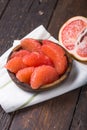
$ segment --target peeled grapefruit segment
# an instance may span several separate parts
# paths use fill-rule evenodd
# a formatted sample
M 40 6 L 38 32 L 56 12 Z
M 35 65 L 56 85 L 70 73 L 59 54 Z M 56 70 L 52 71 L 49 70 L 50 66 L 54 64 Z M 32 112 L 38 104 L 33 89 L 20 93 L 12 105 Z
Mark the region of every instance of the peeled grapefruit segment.
M 26 55 L 30 54 L 30 52 L 26 50 L 18 50 L 20 51 L 16 51 L 12 53 L 11 58 L 18 57 L 24 57 Z
M 34 68 L 35 67 L 26 67 L 26 68 L 19 70 L 16 74 L 16 78 L 21 82 L 28 83 L 29 84 L 30 83 L 30 79 L 32 72 L 33 74 Z
M 43 66 L 36 67 L 33 73 L 32 73 L 30 82 L 31 86 L 33 89 L 37 89 L 41 87 L 40 86 L 50 83 L 58 79 L 59 76 L 58 75 L 55 69 L 55 68 L 52 67 L 47 65 L 41 65 Z
M 41 46 L 41 45 L 38 40 L 30 38 L 26 38 L 22 40 L 21 43 L 22 48 L 32 52 L 33 51 L 39 51 Z
M 15 57 L 11 59 L 6 63 L 5 68 L 11 72 L 16 73 L 21 69 L 26 68 L 24 67 L 28 67 L 23 63 L 22 58 L 23 57 Z
M 49 65 L 53 66 L 53 64 L 49 57 L 46 56 L 42 53 L 37 52 L 33 52 L 29 55 L 25 55 L 23 58 L 24 65 L 25 64 L 29 66 L 34 66 L 34 67 L 42 65 Z
M 81 16 L 78 16 L 74 17 L 68 20 L 61 28 L 59 32 L 59 41 L 62 46 L 77 59 L 81 61 L 87 61 L 87 18 Z
M 51 42 L 52 41 L 48 41 L 47 43 L 47 39 L 46 41 L 43 41 L 43 43 L 42 48 L 41 48 L 43 53 L 44 53 L 52 60 L 57 72 L 58 72 L 59 75 L 62 75 L 66 70 L 68 66 L 68 63 L 67 58 L 65 52 L 65 50 L 63 48 L 56 44 Z

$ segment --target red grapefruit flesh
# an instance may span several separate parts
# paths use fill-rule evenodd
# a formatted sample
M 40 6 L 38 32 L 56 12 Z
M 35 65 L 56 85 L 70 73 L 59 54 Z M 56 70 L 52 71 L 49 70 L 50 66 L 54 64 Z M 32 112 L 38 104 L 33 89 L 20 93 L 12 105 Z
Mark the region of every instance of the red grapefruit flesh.
M 54 61 L 55 67 L 59 75 L 60 73 L 60 75 L 64 74 L 64 73 L 66 70 L 68 66 L 67 58 L 68 57 L 64 56 L 60 59 L 59 58 Z
M 47 65 L 41 65 L 43 66 L 36 67 L 33 73 L 32 73 L 30 82 L 31 86 L 33 89 L 37 89 L 46 84 L 51 83 L 56 80 L 58 79 L 58 75 L 55 69 L 55 68 L 52 67 Z
M 14 73 L 17 73 L 19 70 L 24 68 L 27 67 L 23 62 L 22 57 L 15 57 L 11 59 L 10 59 L 5 66 L 5 68 Z
M 33 52 L 29 55 L 27 55 L 23 57 L 23 60 L 24 64 L 29 65 L 27 66 L 32 66 L 36 67 L 42 65 L 51 65 L 52 67 L 53 64 L 49 57 L 48 57 L 41 53 L 37 52 Z
M 83 36 L 82 41 L 79 41 L 77 52 L 77 53 L 83 57 L 87 57 L 87 32 L 85 36 Z
M 26 50 L 18 50 L 20 51 L 16 51 L 12 53 L 11 58 L 16 57 L 24 57 L 26 55 L 30 54 L 30 52 Z
M 18 48 L 22 50 L 16 50 L 10 55 L 9 59 L 6 64 L 5 67 L 11 72 L 15 73 L 16 78 L 21 82 L 25 83 L 30 84 L 30 85 L 33 89 L 37 89 L 44 85 L 46 85 L 53 82 L 57 80 L 63 75 L 66 70 L 68 66 L 68 60 L 67 58 L 65 49 L 63 49 L 60 45 L 56 44 L 55 43 L 48 40 L 41 40 L 42 44 L 41 44 L 37 41 L 33 39 L 25 39 L 25 41 L 29 40 L 31 41 L 29 45 L 27 42 L 21 43 L 22 45 L 22 49 L 20 48 Z
M 22 40 L 21 43 L 22 48 L 32 52 L 33 51 L 39 51 L 41 46 L 41 45 L 38 40 L 30 38 L 26 38 Z
M 68 20 L 61 28 L 59 32 L 59 41 L 62 46 L 77 59 L 80 61 L 87 61 L 87 18 L 81 16 L 78 16 L 74 17 Z
M 28 83 L 29 85 L 30 81 L 30 79 L 32 72 L 33 74 L 34 68 L 35 67 L 29 67 L 22 69 L 17 72 L 16 74 L 16 78 L 21 82 Z
M 61 47 L 57 44 L 49 40 L 42 40 L 42 44 L 45 45 L 52 46 L 50 47 L 54 49 L 52 50 L 55 50 L 57 56 L 57 52 L 58 54 L 58 56 L 60 52 L 60 56 L 62 56 L 66 53 L 65 52 L 62 47 Z
M 56 45 L 56 44 L 49 41 L 47 41 L 49 42 L 45 44 L 45 42 L 42 46 L 42 50 L 44 54 L 45 53 L 49 58 L 50 56 L 50 58 L 53 62 L 56 69 L 59 75 L 62 75 L 66 70 L 68 65 L 67 62 L 68 64 L 67 59 L 65 54 L 65 50 L 61 47 L 58 45 Z

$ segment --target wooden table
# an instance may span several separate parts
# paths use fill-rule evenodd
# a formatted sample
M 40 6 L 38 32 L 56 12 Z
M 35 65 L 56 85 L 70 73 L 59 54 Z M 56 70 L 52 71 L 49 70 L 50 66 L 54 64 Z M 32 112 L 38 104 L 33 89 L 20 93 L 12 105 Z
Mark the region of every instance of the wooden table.
M 11 46 L 14 39 L 20 39 L 35 28 L 40 25 L 43 24 L 50 33 L 56 38 L 59 30 L 61 26 L 65 21 L 71 17 L 78 15 L 81 15 L 87 17 L 87 0 L 0 0 L 0 55 L 1 55 Z M 1 107 L 0 108 L 0 130 L 87 130 L 87 86 L 85 86 L 73 91 L 45 102 L 18 111 L 8 114 L 3 111 Z

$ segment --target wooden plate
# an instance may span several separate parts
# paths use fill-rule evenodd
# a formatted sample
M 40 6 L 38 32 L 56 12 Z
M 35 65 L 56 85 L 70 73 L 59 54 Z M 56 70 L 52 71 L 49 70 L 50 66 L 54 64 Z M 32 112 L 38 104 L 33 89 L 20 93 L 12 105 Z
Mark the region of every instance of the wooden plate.
M 55 87 L 58 87 L 59 84 L 67 78 L 71 70 L 72 66 L 72 59 L 69 53 L 65 50 L 68 61 L 68 66 L 66 72 L 57 80 L 49 84 L 45 85 L 44 85 L 38 89 L 32 89 L 30 85 L 19 81 L 16 77 L 15 74 L 9 71 L 8 72 L 8 73 L 15 84 L 22 89 L 29 92 L 38 92 L 47 90 L 52 89 Z M 8 59 L 9 60 L 11 55 L 12 55 L 13 52 L 21 50 L 23 48 L 19 45 L 15 47 L 12 51 L 8 57 L 7 61 L 8 63 Z

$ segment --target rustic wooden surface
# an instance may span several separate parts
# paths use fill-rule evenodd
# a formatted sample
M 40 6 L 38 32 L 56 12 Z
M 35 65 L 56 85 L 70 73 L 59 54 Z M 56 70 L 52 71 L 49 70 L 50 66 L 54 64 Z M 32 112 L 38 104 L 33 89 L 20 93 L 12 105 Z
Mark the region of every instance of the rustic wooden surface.
M 65 21 L 71 17 L 78 15 L 81 15 L 87 17 L 87 0 L 35 0 L 0 0 L 0 55 L 1 55 L 11 46 L 14 39 L 20 39 L 35 28 L 40 25 L 43 24 L 50 33 L 56 38 L 59 30 L 61 26 Z M 0 130 L 87 130 L 87 86 L 83 86 L 83 87 L 63 95 L 36 105 L 8 114 L 4 112 L 4 111 L 0 106 Z

